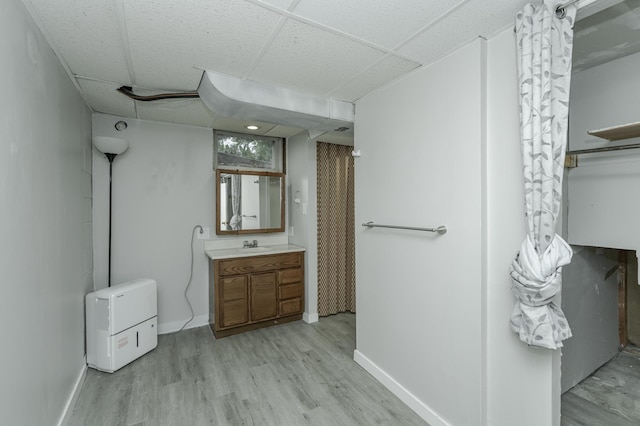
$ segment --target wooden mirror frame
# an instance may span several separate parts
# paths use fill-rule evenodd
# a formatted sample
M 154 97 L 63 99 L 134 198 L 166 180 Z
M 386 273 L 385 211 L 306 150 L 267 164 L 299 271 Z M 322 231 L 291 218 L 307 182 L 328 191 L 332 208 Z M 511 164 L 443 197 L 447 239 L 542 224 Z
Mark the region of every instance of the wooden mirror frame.
M 216 235 L 228 235 L 251 234 L 285 232 L 285 174 L 276 172 L 239 170 L 217 169 L 216 172 L 216 208 L 215 212 L 216 216 Z M 280 227 L 276 228 L 272 228 L 231 230 L 221 230 L 220 211 L 220 193 L 221 175 L 223 174 L 250 175 L 258 176 L 277 177 L 281 178 L 280 193 Z

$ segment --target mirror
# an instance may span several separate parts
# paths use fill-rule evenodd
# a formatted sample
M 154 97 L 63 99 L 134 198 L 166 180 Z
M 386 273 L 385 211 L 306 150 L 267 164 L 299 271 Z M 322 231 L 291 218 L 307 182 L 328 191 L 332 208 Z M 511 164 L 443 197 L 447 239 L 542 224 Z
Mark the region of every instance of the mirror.
M 284 232 L 285 223 L 284 208 L 285 197 L 284 188 L 284 173 L 230 170 L 222 170 L 218 169 L 216 173 L 217 192 L 216 197 L 216 235 L 279 232 Z

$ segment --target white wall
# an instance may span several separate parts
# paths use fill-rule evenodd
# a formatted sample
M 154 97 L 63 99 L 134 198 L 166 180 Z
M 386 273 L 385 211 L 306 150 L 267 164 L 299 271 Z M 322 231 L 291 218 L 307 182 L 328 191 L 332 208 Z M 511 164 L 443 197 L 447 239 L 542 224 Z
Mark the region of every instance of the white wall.
M 571 263 L 563 268 L 562 309 L 571 327 L 573 336 L 565 342 L 562 351 L 562 367 L 561 382 L 562 392 L 565 392 L 586 378 L 598 368 L 613 358 L 619 352 L 618 315 L 618 250 L 607 250 L 590 247 L 572 246 L 574 253 Z
M 330 143 L 353 146 L 353 142 L 350 138 L 336 136 L 330 137 L 321 135 L 316 138 L 310 138 L 309 132 L 304 131 L 288 140 L 287 151 L 287 170 L 288 194 L 288 229 L 289 243 L 306 248 L 305 255 L 305 312 L 302 318 L 307 322 L 318 322 L 318 291 L 317 268 L 317 142 L 326 140 Z M 294 202 L 297 197 L 299 203 Z
M 449 232 L 443 236 L 412 231 L 356 228 L 357 324 L 357 350 L 354 359 L 389 386 L 404 393 L 406 401 L 431 424 L 477 425 L 482 417 L 483 320 L 482 239 L 482 181 L 484 42 L 478 40 L 448 56 L 439 62 L 366 97 L 357 103 L 355 150 L 361 150 L 362 157 L 356 159 L 356 224 L 372 221 L 379 223 L 425 227 L 448 226 Z
M 245 216 L 256 216 L 256 218 L 250 217 L 242 217 L 243 224 L 249 228 L 259 228 L 261 222 L 260 201 L 260 190 L 257 177 L 252 175 L 243 175 L 240 180 L 241 184 L 241 192 L 240 197 L 241 201 L 240 210 L 240 215 Z
M 188 324 L 187 328 L 208 324 L 208 259 L 204 253 L 205 243 L 208 249 L 242 246 L 242 241 L 257 239 L 260 245 L 287 243 L 287 233 L 216 236 L 215 231 L 215 172 L 212 167 L 213 147 L 213 129 L 125 118 L 128 128 L 118 133 L 113 126 L 121 117 L 102 114 L 93 114 L 93 135 L 119 137 L 129 140 L 130 148 L 114 160 L 113 167 L 112 267 L 112 285 L 140 278 L 152 278 L 158 282 L 158 309 L 159 333 L 178 331 L 192 315 L 183 294 L 189 278 L 191 233 L 196 224 L 210 229 L 210 240 L 194 240 L 194 265 L 192 281 L 187 294 L 194 310 L 195 319 Z M 107 287 L 108 241 L 108 184 L 109 168 L 107 159 L 94 148 L 93 153 L 93 218 L 95 289 Z
M 518 101 L 514 31 L 510 27 L 486 42 L 476 41 L 440 61 L 363 99 L 357 104 L 356 149 L 362 150 L 362 158 L 356 159 L 356 224 L 371 220 L 382 223 L 422 226 L 448 225 L 449 233 L 440 237 L 393 230 L 356 230 L 358 309 L 356 360 L 433 425 L 559 425 L 560 392 L 559 353 L 527 346 L 509 329 L 509 318 L 514 304 L 508 268 L 525 235 L 521 153 L 519 140 Z
M 309 139 L 307 131 L 288 139 L 287 154 L 287 177 L 290 197 L 288 207 L 289 242 L 306 248 L 305 255 L 305 307 L 304 320 L 308 322 L 314 322 L 318 320 L 317 247 L 317 213 L 316 184 L 317 180 L 316 173 L 316 140 Z M 295 197 L 299 199 L 299 203 L 294 202 Z
M 92 288 L 91 219 L 91 130 L 90 112 L 21 2 L 16 0 L 5 0 L 0 15 L 0 79 L 4 84 L 3 95 L 0 99 L 0 265 L 1 277 L 0 320 L 3 325 L 3 342 L 0 354 L 0 411 L 3 425 L 53 425 L 60 420 L 77 383 L 84 371 L 84 297 Z
M 582 155 L 578 158 L 579 167 L 570 170 L 568 174 L 568 237 L 571 244 L 640 250 L 640 231 L 637 225 L 637 212 L 640 208 L 638 189 L 640 182 L 640 153 L 637 149 L 603 154 Z M 640 65 L 640 52 L 575 74 L 572 78 L 569 145 L 571 150 L 610 145 L 640 143 L 640 137 L 613 143 L 587 135 L 586 131 L 638 121 L 638 111 L 640 107 L 640 80 L 637 76 Z
M 487 324 L 487 425 L 495 426 L 504 425 L 544 425 L 559 424 L 560 391 L 559 353 L 528 346 L 521 342 L 508 326 L 515 299 L 511 292 L 511 282 L 508 273 L 509 264 L 519 249 L 525 235 L 524 200 L 520 139 L 515 37 L 511 27 L 488 41 L 487 92 L 486 213 L 487 220 L 485 252 L 487 256 L 486 272 L 487 294 L 486 306 Z
M 587 130 L 594 130 L 639 121 L 638 112 L 640 108 L 640 80 L 637 76 L 637 71 L 640 67 L 640 52 L 588 69 L 573 74 L 571 84 L 571 98 L 569 138 L 569 149 L 574 150 L 593 148 L 631 143 L 640 143 L 640 138 L 623 141 L 612 142 L 587 134 Z
M 114 160 L 113 167 L 112 281 L 114 285 L 138 278 L 152 278 L 158 282 L 158 315 L 160 332 L 177 331 L 192 315 L 183 296 L 190 270 L 190 249 L 191 233 L 195 225 L 207 226 L 215 239 L 214 213 L 215 205 L 215 174 L 212 168 L 212 129 L 130 119 L 125 119 L 129 127 L 121 133 L 115 130 L 114 123 L 122 118 L 101 114 L 93 114 L 93 135 L 120 137 L 129 140 L 130 148 Z M 102 288 L 107 286 L 108 182 L 108 163 L 104 155 L 93 149 L 93 159 L 95 288 Z M 193 306 L 196 318 L 188 327 L 206 324 L 208 320 L 208 266 L 202 239 L 194 241 L 194 266 L 192 282 L 187 294 Z

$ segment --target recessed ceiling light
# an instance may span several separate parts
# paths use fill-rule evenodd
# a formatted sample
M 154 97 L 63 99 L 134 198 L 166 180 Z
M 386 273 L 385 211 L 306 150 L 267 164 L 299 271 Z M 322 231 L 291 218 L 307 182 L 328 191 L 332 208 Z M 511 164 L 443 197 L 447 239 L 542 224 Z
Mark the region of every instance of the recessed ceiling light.
M 258 130 L 259 128 L 258 126 L 254 125 L 248 125 L 245 127 L 249 130 Z

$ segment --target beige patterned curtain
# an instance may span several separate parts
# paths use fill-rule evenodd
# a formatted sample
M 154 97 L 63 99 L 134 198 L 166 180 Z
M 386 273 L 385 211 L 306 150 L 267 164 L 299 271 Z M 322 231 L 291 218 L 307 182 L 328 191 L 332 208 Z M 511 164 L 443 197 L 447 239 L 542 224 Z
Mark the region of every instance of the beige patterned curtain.
M 343 312 L 355 312 L 355 240 L 354 207 L 354 163 L 351 155 L 352 147 L 317 142 L 317 201 L 318 279 L 318 309 L 320 317 Z

